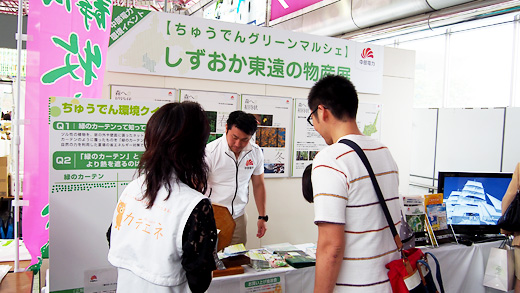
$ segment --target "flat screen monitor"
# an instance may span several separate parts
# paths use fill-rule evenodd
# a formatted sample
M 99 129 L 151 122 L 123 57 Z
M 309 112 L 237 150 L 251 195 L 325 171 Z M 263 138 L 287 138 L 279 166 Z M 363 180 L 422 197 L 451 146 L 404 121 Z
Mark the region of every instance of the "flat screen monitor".
M 443 193 L 444 203 L 446 204 L 447 218 L 447 223 L 451 224 L 456 234 L 473 235 L 499 234 L 500 230 L 496 224 L 502 213 L 501 203 L 504 195 L 512 178 L 512 173 L 484 173 L 462 172 L 439 172 L 438 183 L 438 192 Z

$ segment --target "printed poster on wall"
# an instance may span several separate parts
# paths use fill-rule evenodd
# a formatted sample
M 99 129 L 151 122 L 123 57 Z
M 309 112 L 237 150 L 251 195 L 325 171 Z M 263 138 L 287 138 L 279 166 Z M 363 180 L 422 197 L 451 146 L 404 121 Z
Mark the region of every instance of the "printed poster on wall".
M 239 101 L 239 94 L 234 93 L 203 91 L 187 90 L 180 90 L 180 101 L 196 101 L 203 107 L 207 115 L 210 125 L 210 135 L 208 141 L 208 143 L 224 135 L 226 131 L 226 122 L 230 113 L 238 109 Z
M 321 150 L 327 146 L 324 140 L 318 132 L 314 129 L 315 128 L 306 121 L 311 111 L 308 106 L 307 99 L 295 99 L 294 128 L 293 157 L 292 155 L 293 163 L 292 176 L 301 177 L 307 165 L 312 164 L 315 155 Z
M 133 86 L 111 85 L 110 98 L 114 100 L 129 101 L 155 101 L 170 102 L 174 102 L 179 101 L 176 89 L 166 88 L 161 88 L 145 87 Z
M 171 13 L 153 12 L 130 8 L 114 7 L 113 21 L 108 52 L 107 71 L 154 75 L 264 84 L 309 88 L 323 76 L 333 74 L 345 76 L 353 82 L 359 92 L 375 94 L 381 94 L 382 90 L 384 55 L 384 47 L 338 38 L 324 37 L 278 29 L 231 23 Z
M 264 96 L 242 95 L 242 110 L 248 113 L 255 115 L 259 124 L 257 131 L 254 137 L 255 143 L 262 148 L 264 156 L 264 175 L 266 178 L 275 177 L 287 177 L 290 173 L 290 146 L 292 134 L 292 117 L 293 99 L 289 98 Z
M 108 245 L 105 233 L 110 225 L 118 197 L 126 186 L 135 176 L 140 157 L 144 150 L 144 132 L 146 124 L 151 116 L 164 102 L 123 101 L 65 98 L 50 98 L 49 109 L 50 146 L 49 159 L 50 163 L 49 174 L 50 229 L 50 272 L 50 292 L 57 291 L 72 292 L 77 289 L 83 288 L 85 272 L 112 266 L 107 262 Z
M 240 286 L 240 293 L 281 293 L 286 292 L 285 285 L 285 278 L 284 274 L 278 274 L 276 275 L 270 275 L 266 276 L 264 275 L 260 277 L 250 278 L 244 281 L 241 281 Z
M 306 121 L 311 111 L 308 107 L 307 99 L 295 99 L 294 128 L 294 136 L 292 160 L 292 176 L 297 177 L 301 177 L 307 165 L 312 164 L 315 155 L 321 150 L 327 146 L 325 142 L 318 132 Z M 356 122 L 361 132 L 365 135 L 380 140 L 381 132 L 381 119 L 382 105 L 378 104 L 363 103 L 359 103 L 356 118 Z

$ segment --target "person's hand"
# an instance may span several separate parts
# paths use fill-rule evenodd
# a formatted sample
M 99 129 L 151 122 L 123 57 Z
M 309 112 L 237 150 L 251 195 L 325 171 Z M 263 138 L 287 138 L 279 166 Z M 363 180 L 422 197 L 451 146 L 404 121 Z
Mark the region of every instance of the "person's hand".
M 266 222 L 263 220 L 260 219 L 257 221 L 258 231 L 256 236 L 259 238 L 261 238 L 265 235 L 266 229 L 267 231 Z

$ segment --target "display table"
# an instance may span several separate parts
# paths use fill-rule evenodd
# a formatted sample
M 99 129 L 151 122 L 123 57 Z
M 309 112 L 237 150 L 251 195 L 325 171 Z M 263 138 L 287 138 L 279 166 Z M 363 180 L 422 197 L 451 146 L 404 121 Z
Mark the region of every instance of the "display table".
M 496 293 L 501 291 L 485 287 L 482 284 L 488 257 L 492 247 L 498 247 L 502 241 L 496 241 L 485 243 L 475 244 L 471 246 L 467 246 L 459 244 L 444 244 L 437 248 L 420 248 L 425 252 L 431 252 L 436 256 L 440 263 L 445 292 L 470 293 Z M 283 275 L 285 279 L 285 289 L 283 292 L 293 293 L 308 292 L 313 292 L 315 267 L 311 267 L 299 269 L 287 268 L 280 268 L 257 272 L 249 266 L 242 266 L 246 269 L 244 274 L 214 278 L 207 292 L 212 293 L 217 293 L 240 292 L 240 289 L 246 281 L 258 279 L 263 279 L 279 275 Z M 434 261 L 430 261 L 433 271 L 435 267 Z
M 0 283 L 0 292 L 5 293 L 32 293 L 33 286 L 33 282 L 34 274 L 30 271 L 26 271 L 28 272 L 8 273 Z

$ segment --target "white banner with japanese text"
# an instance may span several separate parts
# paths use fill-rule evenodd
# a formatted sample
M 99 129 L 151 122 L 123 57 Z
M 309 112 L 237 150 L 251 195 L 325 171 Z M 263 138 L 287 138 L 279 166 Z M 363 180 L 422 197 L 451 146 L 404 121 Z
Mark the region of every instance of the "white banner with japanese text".
M 144 129 L 149 118 L 165 102 L 126 101 L 62 98 L 51 98 L 49 104 L 50 145 L 49 159 L 50 163 L 49 176 L 50 227 L 49 237 L 51 245 L 50 261 L 50 292 L 75 292 L 84 287 L 84 272 L 112 266 L 107 262 L 108 244 L 105 234 L 111 223 L 113 213 L 119 196 L 128 183 L 133 179 L 141 156 L 144 150 Z
M 113 21 L 108 52 L 107 71 L 229 81 L 311 88 L 321 77 L 328 74 L 337 74 L 349 78 L 354 84 L 359 92 L 375 94 L 380 94 L 382 90 L 384 52 L 381 46 L 369 45 L 339 38 L 323 37 L 283 30 L 217 21 L 168 13 L 146 11 L 133 8 L 123 8 L 114 7 Z

